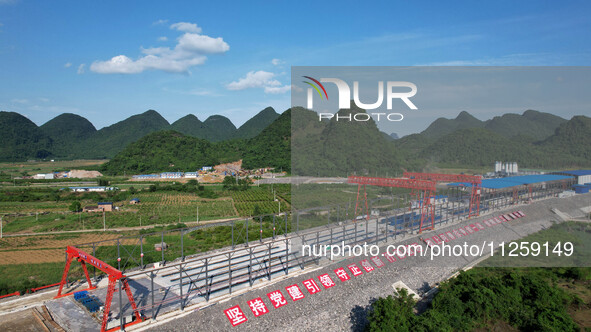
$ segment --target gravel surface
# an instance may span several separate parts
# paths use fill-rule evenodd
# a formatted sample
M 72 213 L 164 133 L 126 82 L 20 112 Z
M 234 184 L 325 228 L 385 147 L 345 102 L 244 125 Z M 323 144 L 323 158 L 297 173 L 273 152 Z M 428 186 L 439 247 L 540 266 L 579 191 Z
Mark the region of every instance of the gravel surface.
M 142 330 L 161 331 L 300 331 L 326 331 L 361 330 L 365 324 L 365 316 L 369 304 L 378 297 L 394 294 L 392 284 L 400 280 L 420 295 L 441 281 L 445 280 L 462 268 L 476 262 L 481 258 L 469 256 L 456 258 L 446 257 L 433 261 L 426 257 L 414 256 L 390 263 L 383 256 L 384 267 L 378 268 L 373 264 L 374 270 L 354 278 L 346 266 L 354 262 L 361 269 L 360 261 L 367 257 L 356 257 L 330 263 L 326 266 L 320 266 L 316 270 L 281 281 L 273 281 L 229 300 L 193 312 L 180 318 L 159 322 L 142 328 Z M 453 244 L 474 244 L 480 246 L 485 241 L 508 241 L 520 238 L 548 227 L 555 221 L 561 219 L 549 209 L 555 208 L 576 218 L 584 215 L 580 208 L 590 205 L 591 196 L 588 194 L 566 199 L 550 199 L 516 207 L 452 225 L 444 226 L 435 231 L 421 234 L 423 238 L 479 222 L 484 225 L 485 229 L 448 243 Z M 482 221 L 505 212 L 511 212 L 521 210 L 525 212 L 526 217 L 489 227 L 485 226 Z M 239 305 L 248 320 L 233 328 L 223 310 Z M 256 317 L 248 307 L 247 301 L 258 298 L 262 298 L 268 310 L 266 314 Z M 275 310 L 266 294 L 279 289 L 288 303 L 284 306 Z M 284 288 L 297 283 L 306 297 L 294 303 Z M 310 294 L 303 285 L 302 281 L 313 278 L 322 290 L 315 294 Z M 336 285 L 326 290 L 318 281 L 317 276 L 328 273 Z M 333 270 L 344 266 L 352 280 L 341 282 Z M 399 243 L 406 244 L 420 241 L 417 236 L 404 240 Z M 383 244 L 383 253 L 387 244 Z

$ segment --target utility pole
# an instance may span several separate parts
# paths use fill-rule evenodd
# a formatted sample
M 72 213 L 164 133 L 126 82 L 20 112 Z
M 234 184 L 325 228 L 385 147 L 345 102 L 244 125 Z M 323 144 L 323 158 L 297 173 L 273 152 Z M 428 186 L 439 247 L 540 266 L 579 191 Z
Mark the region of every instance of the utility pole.
M 199 220 L 199 216 L 198 205 L 196 208 L 196 221 L 198 224 Z
M 105 212 L 103 208 L 103 210 L 103 231 L 106 231 L 106 227 Z
M 0 216 L 0 238 L 4 237 L 3 236 L 3 216 Z

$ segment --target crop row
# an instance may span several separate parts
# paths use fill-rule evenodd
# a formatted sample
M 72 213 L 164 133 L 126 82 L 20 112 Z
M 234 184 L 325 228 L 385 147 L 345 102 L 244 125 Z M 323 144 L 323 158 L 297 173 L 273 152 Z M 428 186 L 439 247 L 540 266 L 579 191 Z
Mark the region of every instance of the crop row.
M 279 212 L 279 202 L 267 201 L 265 202 L 250 202 L 236 203 L 234 204 L 240 216 L 252 216 L 264 214 L 271 214 Z
M 273 195 L 269 192 L 265 190 L 256 188 L 251 188 L 250 190 L 244 191 L 237 191 L 232 193 L 232 197 L 234 201 L 239 203 L 244 202 L 252 202 L 269 201 L 273 201 Z

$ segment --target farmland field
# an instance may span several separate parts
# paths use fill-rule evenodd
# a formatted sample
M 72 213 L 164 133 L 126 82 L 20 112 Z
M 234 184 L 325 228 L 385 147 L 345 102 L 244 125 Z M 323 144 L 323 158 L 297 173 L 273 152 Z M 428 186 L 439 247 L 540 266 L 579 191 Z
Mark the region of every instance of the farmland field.
M 232 192 L 232 196 L 238 215 L 243 216 L 252 216 L 256 215 L 278 213 L 290 209 L 289 203 L 276 194 L 277 201 L 274 201 L 274 198 L 269 186 L 263 187 L 253 187 L 246 191 L 238 191 Z
M 161 193 L 141 192 L 134 196 L 140 199 L 141 203 L 134 206 L 127 201 L 114 203 L 118 210 L 105 213 L 104 220 L 106 228 L 133 227 L 150 225 L 197 221 L 197 212 L 199 216 L 199 221 L 211 220 L 236 216 L 231 198 L 205 199 L 191 193 L 165 192 Z M 103 229 L 103 213 L 85 212 L 74 213 L 67 210 L 71 202 L 0 202 L 0 213 L 4 214 L 4 233 L 19 233 L 65 231 L 96 229 Z M 82 206 L 91 205 L 96 205 L 96 201 L 85 200 L 81 202 Z M 35 212 L 40 212 L 38 216 Z
M 58 262 L 64 262 L 64 250 L 68 245 L 73 246 L 78 244 L 112 239 L 116 239 L 124 235 L 123 233 L 101 232 L 99 233 L 65 234 L 55 235 L 49 235 L 30 237 L 5 237 L 0 240 L 0 265 L 37 263 Z
M 49 202 L 43 201 L 41 202 L 0 202 L 0 214 L 19 213 L 19 214 L 28 213 L 36 213 L 51 212 L 68 211 L 69 202 Z
M 69 170 L 83 167 L 82 168 L 98 166 L 108 161 L 109 160 L 104 159 L 102 160 L 79 160 L 57 161 L 53 162 L 49 161 L 33 162 L 20 162 L 14 163 L 4 162 L 0 163 L 0 169 L 5 173 L 11 176 L 20 176 L 24 173 L 33 174 L 42 173 L 46 173 L 63 170 Z

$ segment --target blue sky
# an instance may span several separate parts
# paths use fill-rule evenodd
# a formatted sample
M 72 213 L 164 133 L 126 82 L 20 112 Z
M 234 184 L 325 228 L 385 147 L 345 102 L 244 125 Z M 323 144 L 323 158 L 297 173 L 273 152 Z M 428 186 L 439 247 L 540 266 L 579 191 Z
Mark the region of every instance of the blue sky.
M 70 112 L 87 117 L 98 129 L 149 109 L 155 109 L 171 123 L 190 112 L 203 120 L 213 114 L 224 114 L 238 126 L 265 107 L 270 105 L 280 113 L 290 106 L 290 66 L 299 66 L 508 65 L 575 66 L 591 64 L 591 3 L 584 1 L 490 1 L 422 2 L 398 1 L 376 2 L 371 6 L 360 6 L 358 1 L 325 2 L 321 1 L 275 2 L 239 2 L 85 1 L 50 1 L 0 0 L 0 110 L 19 112 L 40 125 L 61 113 Z M 485 119 L 499 114 L 480 114 Z

